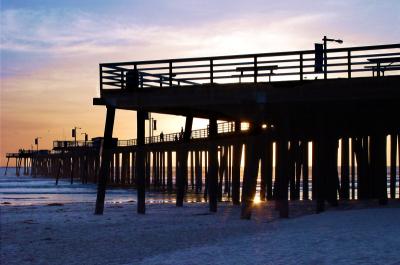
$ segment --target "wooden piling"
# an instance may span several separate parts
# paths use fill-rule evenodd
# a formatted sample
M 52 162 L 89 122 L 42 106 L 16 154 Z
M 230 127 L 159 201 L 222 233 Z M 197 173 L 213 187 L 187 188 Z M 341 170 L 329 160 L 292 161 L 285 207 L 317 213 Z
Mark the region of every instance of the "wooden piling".
M 98 188 L 96 201 L 96 205 L 95 214 L 103 214 L 104 208 L 104 204 L 106 184 L 109 173 L 110 160 L 111 156 L 112 140 L 112 136 L 114 123 L 115 113 L 115 108 L 113 107 L 107 106 L 107 110 L 105 126 L 103 142 L 102 151 L 102 158 Z
M 351 162 L 351 199 L 353 199 L 354 201 L 356 194 L 355 187 L 356 171 L 356 167 L 355 150 L 355 143 L 354 138 L 355 137 L 351 138 L 351 158 L 350 156 Z
M 233 145 L 233 149 L 232 170 L 232 202 L 235 206 L 240 204 L 240 174 L 241 162 L 242 148 L 242 144 L 240 143 L 236 143 Z M 235 133 L 238 135 L 240 132 L 240 121 L 236 121 L 235 124 Z
M 283 218 L 289 218 L 288 195 L 288 186 L 289 180 L 288 176 L 289 160 L 288 139 L 284 128 L 280 130 L 276 144 L 276 166 L 275 164 L 276 175 L 275 173 L 276 178 L 275 182 L 276 188 L 276 207 L 279 211 L 280 217 Z
M 256 124 L 250 128 L 250 134 L 246 142 L 245 151 L 245 163 L 243 183 L 242 191 L 241 208 L 241 219 L 251 219 L 252 207 L 254 198 L 256 191 L 258 170 L 259 168 L 259 161 L 261 157 L 262 149 L 263 145 L 261 144 L 262 140 L 260 129 L 261 129 L 260 124 Z
M 202 191 L 202 168 L 200 167 L 201 151 L 195 151 L 194 154 L 194 160 L 195 166 L 194 164 L 195 176 L 195 192 L 196 194 Z
M 167 153 L 167 188 L 168 192 L 172 192 L 173 186 L 173 182 L 172 162 L 172 151 L 169 150 Z
M 207 180 L 209 204 L 209 209 L 212 213 L 217 211 L 217 206 L 218 194 L 217 190 L 218 184 L 218 147 L 215 141 L 217 136 L 217 120 L 213 118 L 209 120 L 209 137 L 210 139 L 208 149 L 208 165 Z
M 308 141 L 302 141 L 302 147 L 301 145 L 302 153 L 302 170 L 303 190 L 303 200 L 308 200 L 309 198 L 309 163 L 308 158 L 309 154 L 308 149 Z
M 136 174 L 137 198 L 137 212 L 140 214 L 145 214 L 145 187 L 146 189 L 145 162 L 146 154 L 144 149 L 145 139 L 145 119 L 146 113 L 143 111 L 137 111 L 137 144 L 136 159 L 135 163 L 136 167 L 136 171 L 135 176 Z
M 387 174 L 386 151 L 386 136 L 382 133 L 375 133 L 370 139 L 370 167 L 372 179 L 372 197 L 379 199 L 379 203 L 382 205 L 386 205 L 388 200 L 387 195 Z
M 296 140 L 293 140 L 289 142 L 289 147 L 288 160 L 289 158 L 288 164 L 289 168 L 288 169 L 289 180 L 290 192 L 290 200 L 295 200 L 296 198 L 296 159 L 298 143 Z
M 190 177 L 191 189 L 194 190 L 195 188 L 194 171 L 194 151 L 191 151 L 190 154 Z
M 349 198 L 350 192 L 349 194 L 350 189 L 349 168 L 349 140 L 346 136 L 341 139 L 341 180 L 340 195 L 340 199 L 344 200 L 348 200 L 350 197 Z
M 397 143 L 397 135 L 394 133 L 390 135 L 390 198 L 392 198 L 392 199 L 396 198 L 396 180 L 397 182 L 396 175 L 396 171 L 397 171 L 396 167 Z
M 188 167 L 187 163 L 188 157 L 188 150 L 186 144 L 189 143 L 191 135 L 193 121 L 193 117 L 191 116 L 187 116 L 186 119 L 185 126 L 185 130 L 183 134 L 183 137 L 182 142 L 178 148 L 178 153 L 179 153 L 178 157 L 179 165 L 179 174 L 177 174 L 177 189 L 176 202 L 176 206 L 181 207 L 183 206 L 183 202 L 185 194 L 185 179 L 187 182 L 188 171 Z

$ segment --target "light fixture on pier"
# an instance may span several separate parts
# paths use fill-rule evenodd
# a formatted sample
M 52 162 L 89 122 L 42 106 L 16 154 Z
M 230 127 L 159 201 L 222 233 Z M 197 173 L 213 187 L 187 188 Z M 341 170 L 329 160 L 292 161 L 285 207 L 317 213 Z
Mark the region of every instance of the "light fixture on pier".
M 322 38 L 323 43 L 324 59 L 324 79 L 327 79 L 327 42 L 335 42 L 341 44 L 343 43 L 343 40 L 339 39 L 326 38 L 328 37 L 326 36 L 324 36 L 323 40 Z

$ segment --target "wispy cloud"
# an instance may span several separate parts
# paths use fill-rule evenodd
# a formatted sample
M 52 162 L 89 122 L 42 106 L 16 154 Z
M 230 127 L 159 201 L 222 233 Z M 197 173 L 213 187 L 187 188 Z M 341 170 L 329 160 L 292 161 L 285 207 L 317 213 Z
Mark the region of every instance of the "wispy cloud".
M 2 50 L 29 52 L 37 52 L 56 53 L 60 54 L 67 53 L 92 53 L 113 52 L 115 48 L 130 45 L 144 44 L 140 38 L 142 34 L 139 29 L 132 29 L 136 34 L 131 35 L 125 34 L 125 30 L 115 26 L 113 22 L 103 20 L 95 15 L 90 14 L 74 10 L 37 10 L 18 9 L 2 11 L 2 25 L 3 31 L 1 45 Z

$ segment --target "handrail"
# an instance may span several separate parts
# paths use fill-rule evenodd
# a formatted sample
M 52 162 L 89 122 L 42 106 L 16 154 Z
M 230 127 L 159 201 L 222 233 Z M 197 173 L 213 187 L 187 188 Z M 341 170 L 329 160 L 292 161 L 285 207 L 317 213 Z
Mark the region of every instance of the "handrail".
M 96 147 L 100 148 L 101 138 L 99 138 L 96 145 L 95 141 L 61 141 L 59 140 L 53 141 L 53 148 L 79 148 L 86 147 L 91 148 Z M 172 133 L 154 136 L 145 138 L 145 144 L 152 144 L 164 142 L 177 142 L 182 141 L 183 133 L 179 132 L 180 133 Z M 218 134 L 225 134 L 235 133 L 235 126 L 234 122 L 222 122 L 218 124 Z M 202 129 L 192 130 L 191 139 L 203 139 L 208 137 L 208 128 L 204 128 Z M 135 146 L 138 140 L 135 139 L 130 139 L 126 140 L 117 140 L 117 147 L 122 147 Z M 245 130 L 248 128 L 242 128 Z
M 136 69 L 138 77 L 137 85 L 143 88 L 148 87 L 181 86 L 199 85 L 212 83 L 216 80 L 220 83 L 238 83 L 236 68 L 243 66 L 254 67 L 254 71 L 242 76 L 245 82 L 267 82 L 264 77 L 275 77 L 272 81 L 305 80 L 309 75 L 309 79 L 317 77 L 330 78 L 346 77 L 351 78 L 364 76 L 361 73 L 371 71 L 363 66 L 373 64 L 366 59 L 373 57 L 400 55 L 400 43 L 393 44 L 339 48 L 327 49 L 327 62 L 325 72 L 305 71 L 305 69 L 315 68 L 315 50 L 307 50 L 264 53 L 221 56 L 156 60 L 129 62 L 105 63 L 100 64 L 100 89 L 125 89 L 125 77 L 128 71 Z M 262 68 L 273 64 L 279 67 L 271 74 L 264 74 Z M 399 75 L 400 71 L 391 68 L 392 74 Z
M 159 60 L 137 61 L 124 62 L 110 63 L 101 63 L 100 66 L 115 65 L 119 65 L 119 66 L 147 64 L 156 64 L 168 62 L 184 62 L 197 61 L 218 60 L 236 59 L 252 57 L 265 57 L 291 55 L 296 55 L 301 53 L 306 54 L 314 54 L 314 50 L 302 50 L 298 51 L 275 52 L 265 53 L 261 53 L 238 55 L 230 55 L 211 57 L 192 57 L 176 59 L 163 59 Z M 351 51 L 360 51 L 378 49 L 391 49 L 400 48 L 400 42 L 395 44 L 372 45 L 370 46 L 359 46 L 343 48 L 333 48 L 327 49 L 327 52 L 342 52 L 350 50 Z

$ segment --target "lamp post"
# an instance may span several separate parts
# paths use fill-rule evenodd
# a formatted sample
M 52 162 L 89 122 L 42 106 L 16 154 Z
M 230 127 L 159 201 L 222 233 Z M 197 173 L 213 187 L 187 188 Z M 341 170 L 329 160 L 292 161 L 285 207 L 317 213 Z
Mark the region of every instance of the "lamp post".
M 340 44 L 344 43 L 343 42 L 343 40 L 339 39 L 335 39 L 327 38 L 325 35 L 323 39 L 324 51 L 324 79 L 327 79 L 327 42 L 336 42 Z

